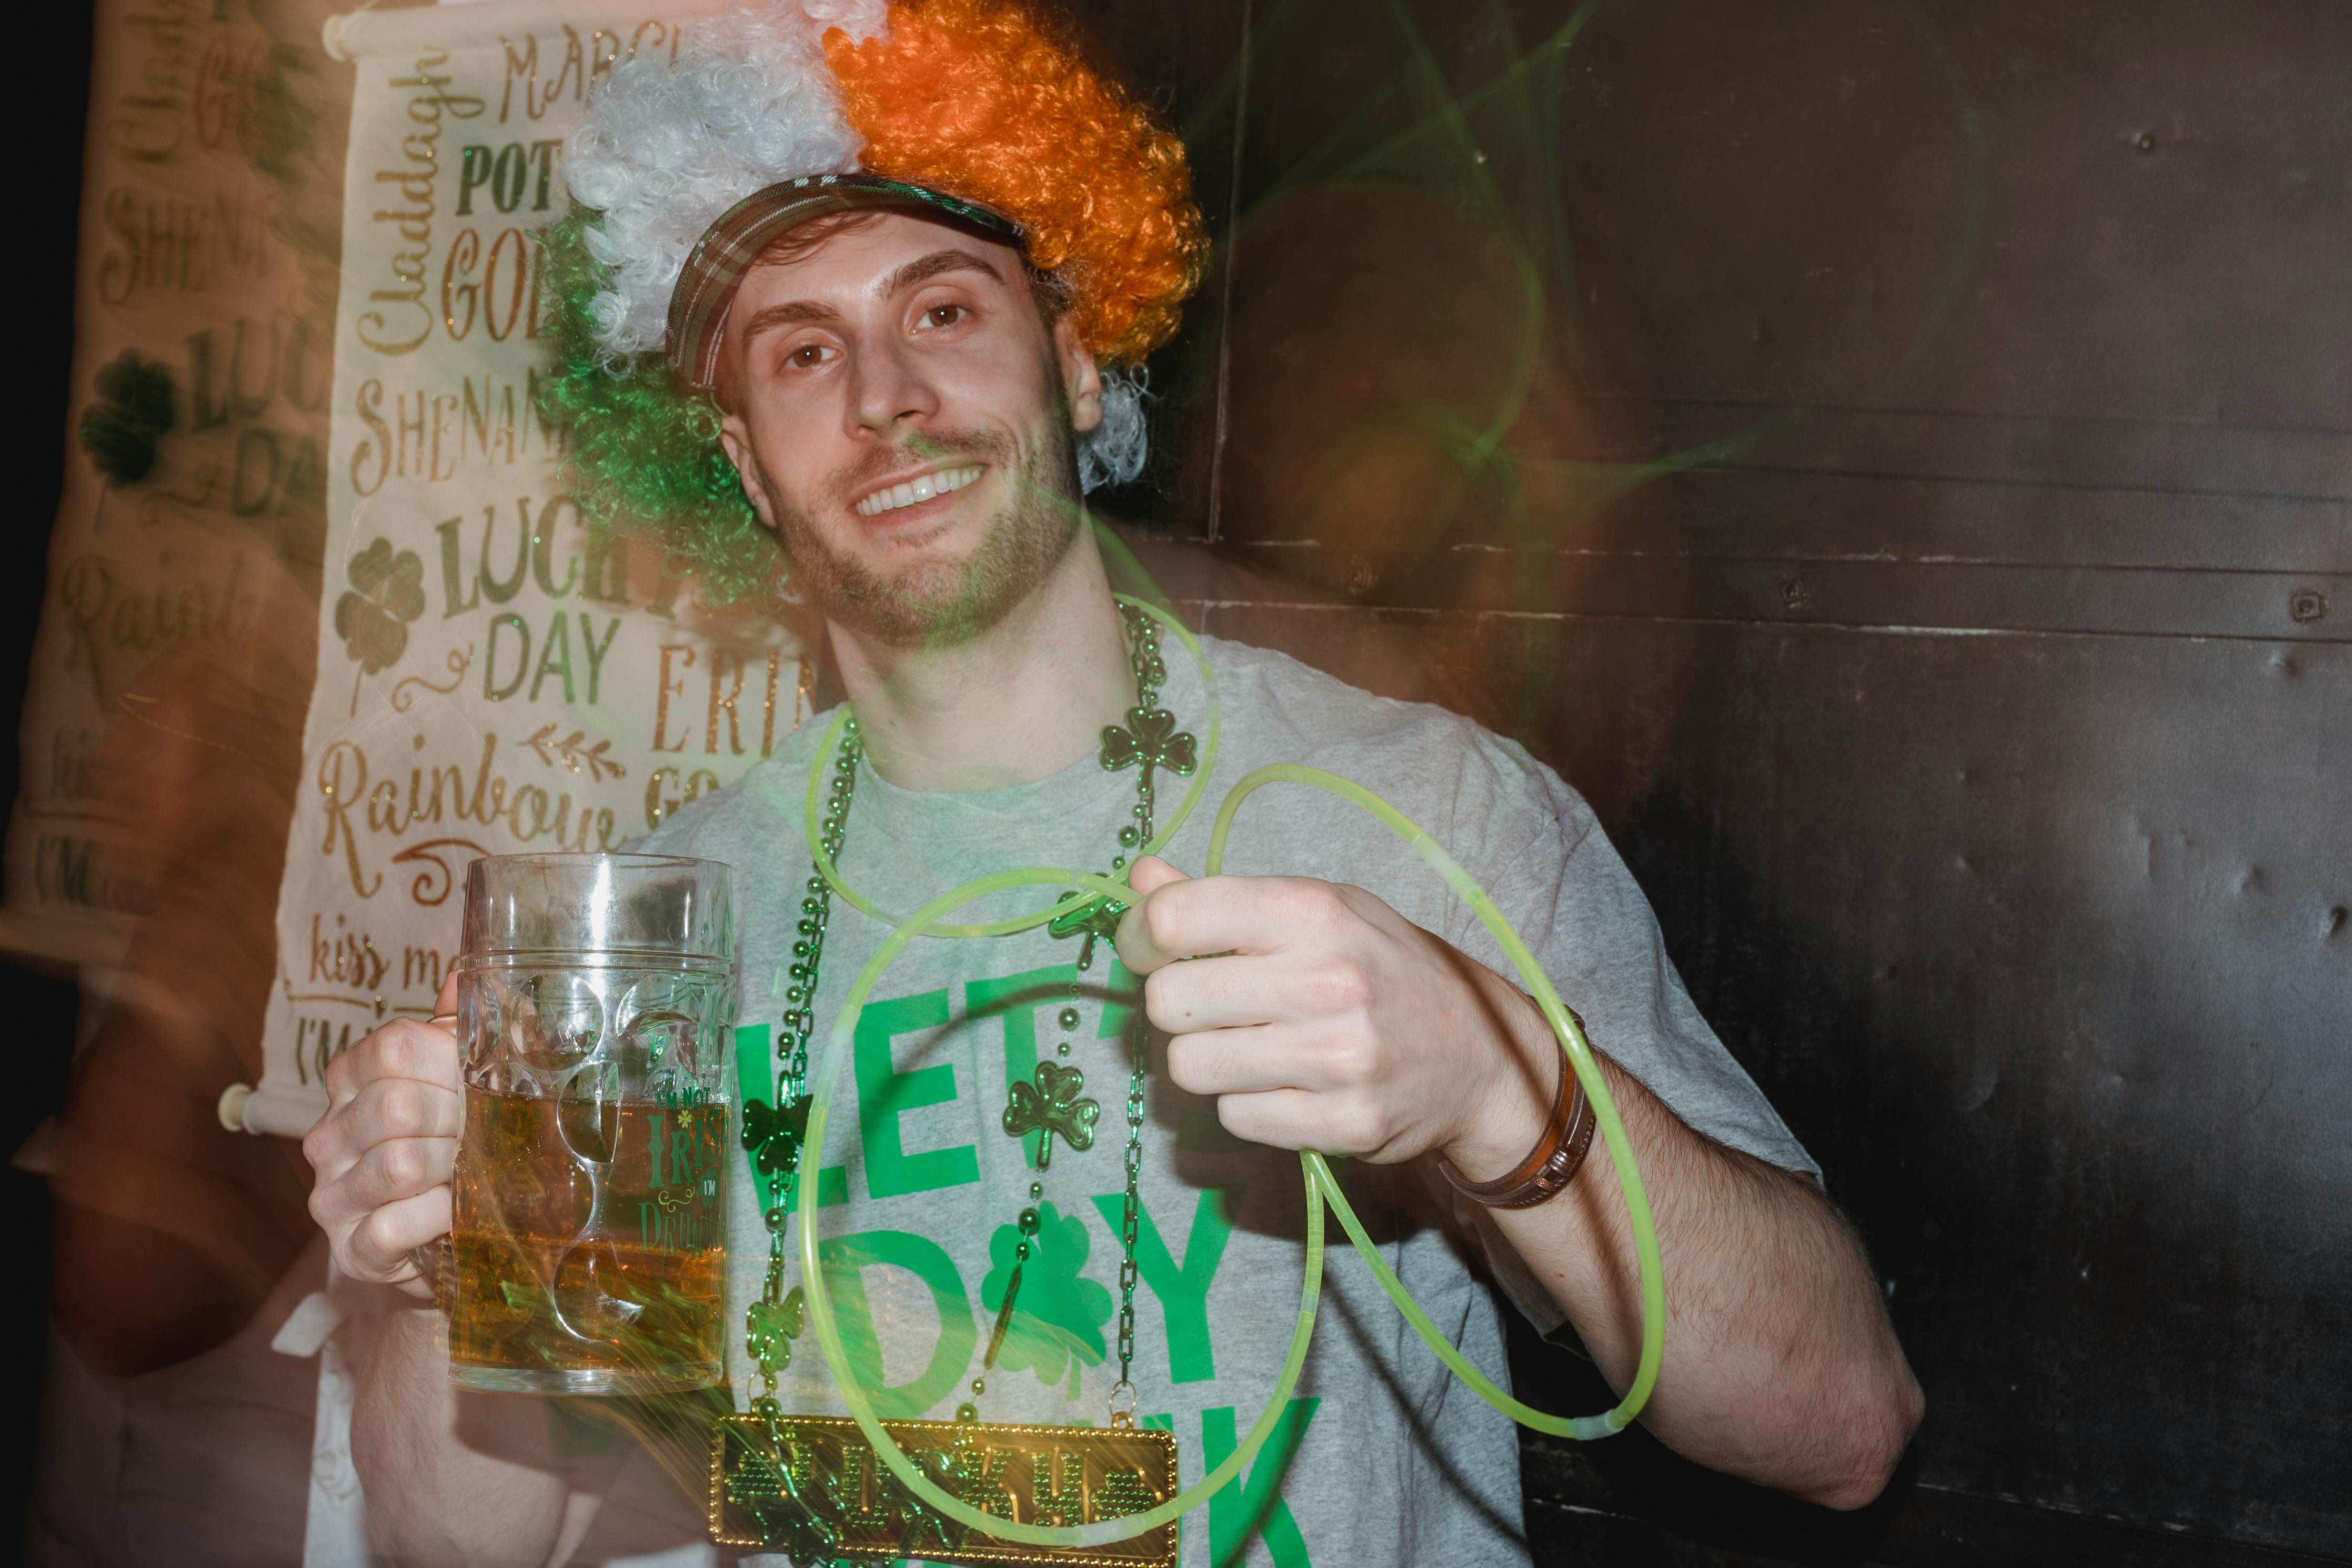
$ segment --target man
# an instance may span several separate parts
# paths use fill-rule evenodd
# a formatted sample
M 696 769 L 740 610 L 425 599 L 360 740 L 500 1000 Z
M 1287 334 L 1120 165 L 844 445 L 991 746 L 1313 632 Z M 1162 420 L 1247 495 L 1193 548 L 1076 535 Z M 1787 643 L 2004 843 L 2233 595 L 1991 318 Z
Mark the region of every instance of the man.
M 1149 348 L 1197 270 L 1197 221 L 1145 121 L 1022 12 L 970 0 L 934 0 L 844 24 L 822 44 L 878 182 L 808 163 L 724 210 L 660 287 L 663 363 L 686 389 L 707 388 L 744 504 L 790 563 L 790 594 L 819 615 L 856 729 L 809 723 L 734 789 L 681 812 L 646 846 L 735 867 L 746 1028 L 824 1027 L 892 924 L 948 887 L 1006 867 L 1110 868 L 1137 896 L 1110 948 L 1086 933 L 919 939 L 885 974 L 861 1016 L 826 1147 L 804 1152 L 801 1179 L 818 1183 L 829 1289 L 887 1414 L 1099 1426 L 1126 1408 L 1175 1433 L 1187 1484 L 1228 1455 L 1272 1386 L 1294 1315 L 1303 1246 L 1297 1149 L 1353 1157 L 1347 1186 L 1391 1268 L 1473 1363 L 1504 1379 L 1497 1286 L 1544 1331 L 1570 1330 L 1616 1388 L 1630 1382 L 1642 1340 L 1634 1249 L 1611 1161 L 1573 1163 L 1560 1047 L 1480 926 L 1388 829 L 1321 795 L 1277 784 L 1242 808 L 1221 877 L 1198 877 L 1215 801 L 1256 766 L 1301 762 L 1365 783 L 1421 824 L 1481 880 L 1589 1026 L 1655 1211 L 1668 1304 L 1664 1364 L 1642 1420 L 1695 1460 L 1834 1508 L 1876 1496 L 1918 1422 L 1922 1404 L 1857 1245 L 1814 1184 L 1814 1167 L 1684 995 L 1643 898 L 1579 797 L 1519 749 L 1443 711 L 1365 696 L 1278 656 L 1204 637 L 1205 668 L 1113 598 L 1079 484 L 1136 460 L 1120 365 Z M 1523 1561 L 1515 1434 L 1428 1352 L 1352 1255 L 1333 1255 L 1307 1367 L 1265 1450 L 1183 1530 L 1186 1563 Z M 421 1304 L 396 1312 L 362 1366 L 353 1437 L 380 1541 L 411 1560 L 542 1561 L 586 1511 L 562 1475 L 514 1460 L 487 1431 L 523 1402 L 448 1393 L 440 1320 Z M 305 1144 L 320 1175 L 312 1205 L 347 1273 L 428 1296 L 408 1257 L 449 1227 L 448 1171 L 461 1110 L 456 1042 L 437 1027 L 395 1022 L 333 1065 L 331 1110 Z M 631 205 L 628 119 L 658 94 L 617 73 L 571 177 L 605 216 L 602 347 L 643 352 L 644 289 L 625 240 L 677 220 Z M 971 170 L 1052 162 L 1071 140 L 1025 87 L 1021 115 L 990 116 L 985 85 L 1045 68 L 1098 132 L 1107 102 L 1129 131 L 1088 142 L 1107 212 L 1141 213 L 1104 240 Z M 730 1311 L 757 1295 L 768 1252 L 756 1194 L 740 1182 L 730 1212 Z M 812 766 L 840 781 L 835 879 L 812 875 L 801 805 Z M 992 157 L 908 165 L 893 94 Z M 1138 1120 L 1119 1114 L 1133 974 L 1155 1031 Z M 1129 1168 L 1136 1172 L 1132 1358 L 1113 1353 Z M 808 1345 L 778 1386 L 785 1410 L 841 1408 Z M 828 68 L 756 28 L 719 37 L 775 73 Z M 1033 888 L 999 894 L 950 918 L 973 924 L 1040 908 Z M 1187 758 L 1203 765 L 1217 742 L 1204 807 L 1177 823 Z M 945 79 L 983 94 L 947 117 L 917 89 Z M 1037 1107 L 1058 1093 L 1108 1112 L 1040 1126 Z M 740 1396 L 759 1391 L 736 1330 L 730 1375 Z

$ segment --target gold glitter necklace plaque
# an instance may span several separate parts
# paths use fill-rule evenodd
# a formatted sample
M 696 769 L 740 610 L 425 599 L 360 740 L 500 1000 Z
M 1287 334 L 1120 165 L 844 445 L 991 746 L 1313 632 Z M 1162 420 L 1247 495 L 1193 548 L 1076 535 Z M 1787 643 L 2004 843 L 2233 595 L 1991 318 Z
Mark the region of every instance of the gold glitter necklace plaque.
M 748 1412 L 719 1418 L 711 1430 L 708 1519 L 715 1543 L 782 1551 L 798 1564 L 915 1559 L 942 1563 L 1027 1565 L 1031 1568 L 1175 1568 L 1176 1521 L 1098 1547 L 1050 1547 L 1007 1541 L 943 1517 L 921 1501 L 878 1458 L 854 1419 L 785 1414 L 773 1394 L 804 1325 L 803 1288 L 784 1289 L 784 1232 L 797 1186 L 810 1108 L 806 1079 L 818 974 L 832 904 L 821 865 L 808 879 L 792 947 L 772 1105 L 757 1098 L 748 1072 L 742 1087 L 741 1142 L 765 1200 L 762 1214 L 771 1244 L 761 1294 L 746 1311 L 746 1345 L 763 1385 Z M 1134 1292 L 1146 1051 L 1140 1006 L 1126 1026 L 1129 1058 L 1117 1380 L 1105 1428 L 982 1423 L 968 1400 L 951 1422 L 884 1422 L 883 1427 L 931 1483 L 973 1510 L 1015 1524 L 1066 1528 L 1134 1515 L 1166 1502 L 1180 1488 L 1173 1434 L 1133 1424 Z M 1123 605 L 1139 699 L 1126 727 L 1105 727 L 1099 761 L 1107 772 L 1138 767 L 1136 821 L 1120 829 L 1114 869 L 1151 836 L 1155 769 L 1190 774 L 1195 764 L 1193 742 L 1155 701 L 1166 677 L 1153 622 Z M 1013 1089 L 1002 1123 L 1008 1136 L 1036 1139 L 1034 1171 L 1047 1173 L 1055 1138 L 1082 1153 L 1091 1148 L 1099 1105 L 1080 1094 L 1085 1079 L 1077 1067 L 1046 1060 Z M 1013 1325 L 1022 1276 L 1054 1212 L 1033 1180 L 982 1373 L 969 1386 L 976 1402 Z M 1125 907 L 1091 899 L 1048 926 L 1052 935 L 1082 938 L 1062 1029 L 1079 1027 L 1077 983 Z M 845 727 L 816 847 L 839 859 L 863 745 L 853 718 Z
M 933 1512 L 912 1496 L 877 1456 L 851 1418 L 754 1414 L 725 1417 L 713 1431 L 709 1508 L 712 1536 L 719 1544 L 782 1550 L 797 1563 L 911 1559 L 944 1563 L 1026 1565 L 1051 1568 L 1174 1568 L 1178 1557 L 1175 1521 L 1127 1540 L 1087 1548 L 1033 1546 L 987 1536 Z M 1075 1526 L 1140 1512 L 1173 1496 L 1178 1485 L 1176 1442 L 1165 1430 L 1130 1426 L 1097 1428 L 953 1422 L 884 1422 L 884 1429 L 934 1483 L 979 1510 L 1020 1524 Z

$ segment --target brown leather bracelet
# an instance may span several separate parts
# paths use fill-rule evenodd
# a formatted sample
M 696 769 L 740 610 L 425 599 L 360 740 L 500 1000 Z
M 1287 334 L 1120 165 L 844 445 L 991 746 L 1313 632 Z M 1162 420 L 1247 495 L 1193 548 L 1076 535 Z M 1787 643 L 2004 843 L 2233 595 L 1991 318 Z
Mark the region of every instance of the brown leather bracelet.
M 1590 1149 L 1597 1121 L 1565 1055 L 1559 1058 L 1560 1078 L 1546 1128 L 1528 1155 L 1512 1171 L 1493 1182 L 1475 1183 L 1464 1178 L 1444 1156 L 1438 1157 L 1439 1171 L 1456 1191 L 1485 1206 L 1510 1209 L 1532 1208 L 1557 1194 L 1573 1177 Z

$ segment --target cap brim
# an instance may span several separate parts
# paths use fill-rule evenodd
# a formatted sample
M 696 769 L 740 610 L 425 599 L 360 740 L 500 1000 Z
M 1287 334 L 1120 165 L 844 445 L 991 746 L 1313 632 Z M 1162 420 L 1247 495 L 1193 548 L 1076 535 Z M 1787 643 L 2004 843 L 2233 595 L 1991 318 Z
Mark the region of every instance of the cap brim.
M 811 219 L 851 209 L 897 209 L 955 221 L 1017 248 L 1024 239 L 1023 227 L 1001 214 L 926 187 L 856 173 L 805 176 L 767 186 L 731 206 L 708 227 L 681 268 L 669 306 L 665 352 L 674 374 L 688 385 L 708 390 L 715 382 L 725 327 L 737 287 L 761 253 L 778 237 Z

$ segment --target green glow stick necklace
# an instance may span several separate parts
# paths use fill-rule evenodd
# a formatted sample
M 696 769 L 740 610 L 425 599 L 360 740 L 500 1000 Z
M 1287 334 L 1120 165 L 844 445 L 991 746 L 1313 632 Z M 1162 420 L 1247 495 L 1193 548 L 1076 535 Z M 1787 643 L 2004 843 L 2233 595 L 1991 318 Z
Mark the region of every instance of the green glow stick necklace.
M 1423 1342 L 1486 1403 L 1530 1428 L 1582 1441 L 1610 1436 L 1631 1425 L 1653 1392 L 1662 1360 L 1664 1317 L 1662 1269 L 1651 1210 L 1629 1140 L 1585 1036 L 1521 939 L 1467 871 L 1403 813 L 1359 784 L 1320 770 L 1278 763 L 1247 774 L 1223 799 L 1213 829 L 1203 875 L 1219 874 L 1234 816 L 1246 796 L 1271 782 L 1297 782 L 1337 795 L 1382 821 L 1439 875 L 1493 935 L 1550 1026 L 1592 1109 L 1622 1187 L 1636 1245 L 1643 1308 L 1643 1341 L 1635 1376 L 1618 1405 L 1595 1416 L 1559 1417 L 1533 1409 L 1497 1388 L 1445 1339 L 1381 1258 L 1320 1153 L 1302 1152 L 1300 1162 L 1308 1202 L 1301 1300 L 1287 1352 L 1265 1405 L 1234 1450 L 1199 1481 L 1146 1510 L 1081 1525 L 1025 1524 L 982 1511 L 936 1483 L 884 1428 L 848 1360 L 827 1289 L 807 1295 L 808 1314 L 829 1370 L 866 1442 L 908 1495 L 962 1528 L 1005 1541 L 1048 1548 L 1097 1548 L 1143 1534 L 1196 1507 L 1234 1479 L 1265 1443 L 1301 1370 L 1316 1318 L 1324 1252 L 1322 1205 L 1328 1204 L 1382 1289 Z M 961 937 L 1004 934 L 1135 899 L 1127 883 L 1070 868 L 1034 868 L 999 871 L 945 890 L 898 923 L 856 978 L 807 1080 L 805 1148 L 821 1152 L 835 1084 L 866 1003 L 887 968 L 919 935 Z M 1073 889 L 1049 909 L 1008 921 L 966 926 L 945 923 L 944 917 L 989 894 L 1024 885 Z M 846 715 L 825 738 L 808 791 L 809 840 L 824 883 L 855 906 L 884 921 L 891 918 L 845 886 L 826 852 L 838 848 L 839 832 L 820 829 L 816 811 L 822 760 L 835 749 Z M 795 1193 L 803 1279 L 820 1281 L 814 1184 L 802 1183 Z M 1214 709 L 1202 768 L 1175 816 L 1138 852 L 1154 852 L 1173 836 L 1201 794 L 1215 747 Z M 1206 657 L 1188 630 L 1156 606 L 1139 607 L 1176 632 L 1214 689 Z

